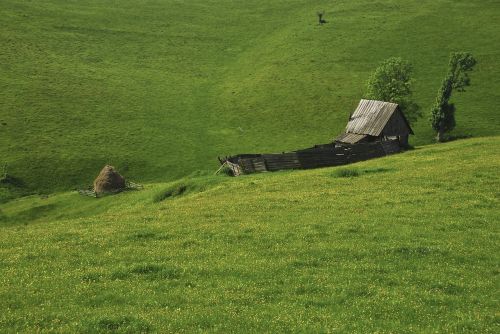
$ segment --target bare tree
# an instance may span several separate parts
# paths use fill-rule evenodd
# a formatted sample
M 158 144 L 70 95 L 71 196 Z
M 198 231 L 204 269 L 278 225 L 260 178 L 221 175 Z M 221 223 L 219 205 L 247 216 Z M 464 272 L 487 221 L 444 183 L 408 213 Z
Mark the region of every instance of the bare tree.
M 324 13 L 325 12 L 317 12 L 318 20 L 319 20 L 319 24 L 321 25 L 325 23 L 327 23 L 327 21 L 323 19 Z

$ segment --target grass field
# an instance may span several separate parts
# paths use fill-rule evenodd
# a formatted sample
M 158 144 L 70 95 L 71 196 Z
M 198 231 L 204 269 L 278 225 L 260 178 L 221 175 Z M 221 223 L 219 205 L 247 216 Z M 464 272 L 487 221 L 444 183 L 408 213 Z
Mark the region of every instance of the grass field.
M 1 0 L 0 9 L 0 333 L 166 333 L 170 332 L 309 333 L 496 333 L 500 332 L 499 273 L 500 124 L 497 107 L 500 96 L 500 2 L 496 0 L 238 0 L 70 0 Z M 218 155 L 258 152 L 280 152 L 328 142 L 340 133 L 363 94 L 368 77 L 382 60 L 399 55 L 414 64 L 414 95 L 425 114 L 414 126 L 413 151 L 342 167 L 230 177 L 214 175 Z M 453 51 L 471 51 L 478 60 L 468 92 L 452 97 L 457 107 L 455 137 L 476 137 L 435 145 L 427 117 Z M 96 199 L 79 195 L 74 189 L 89 186 L 104 164 L 112 164 L 129 180 L 144 184 L 145 188 Z M 318 25 L 315 12 L 325 10 L 327 25 Z
M 415 98 L 427 113 L 445 73 L 450 51 L 471 51 L 479 61 L 470 90 L 456 98 L 458 126 L 454 135 L 490 136 L 498 134 L 500 128 L 495 105 L 500 98 L 498 61 L 500 54 L 500 3 L 495 0 L 406 0 L 309 1 L 301 0 L 191 1 L 157 0 L 144 1 L 48 0 L 33 1 L 1 0 L 0 8 L 0 167 L 7 163 L 8 172 L 20 182 L 16 187 L 0 187 L 0 199 L 4 201 L 22 193 L 39 191 L 47 193 L 89 185 L 105 163 L 112 163 L 126 176 L 138 182 L 159 182 L 171 180 L 198 170 L 216 170 L 216 156 L 235 153 L 291 150 L 327 142 L 341 132 L 349 114 L 362 96 L 368 76 L 382 60 L 392 56 L 403 56 L 415 65 Z M 433 137 L 426 116 L 415 125 L 414 145 L 430 143 Z M 325 10 L 328 24 L 319 27 L 316 17 L 317 10 Z
M 498 237 L 500 137 L 489 137 L 421 147 L 406 153 L 343 167 L 304 171 L 270 173 L 236 178 L 193 175 L 175 182 L 147 184 L 145 190 L 96 199 L 81 196 L 75 193 L 59 193 L 47 197 L 33 196 L 15 200 L 1 206 L 0 234 L 0 332 L 109 332 L 124 333 L 147 332 L 248 332 L 432 333 L 497 333 L 500 327 L 498 278 L 500 258 Z M 181 186 L 186 189 L 180 196 L 174 195 Z

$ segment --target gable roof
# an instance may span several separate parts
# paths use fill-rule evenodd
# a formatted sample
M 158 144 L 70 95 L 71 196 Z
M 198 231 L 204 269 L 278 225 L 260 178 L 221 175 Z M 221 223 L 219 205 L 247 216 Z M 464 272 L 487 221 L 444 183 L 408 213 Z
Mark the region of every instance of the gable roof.
M 394 103 L 379 101 L 362 99 L 357 108 L 351 116 L 346 128 L 346 133 L 351 133 L 375 136 L 379 136 L 394 112 L 398 109 L 398 105 Z
M 362 140 L 367 137 L 367 135 L 361 134 L 347 133 L 343 133 L 334 140 L 334 141 L 339 142 L 351 144 L 354 144 Z

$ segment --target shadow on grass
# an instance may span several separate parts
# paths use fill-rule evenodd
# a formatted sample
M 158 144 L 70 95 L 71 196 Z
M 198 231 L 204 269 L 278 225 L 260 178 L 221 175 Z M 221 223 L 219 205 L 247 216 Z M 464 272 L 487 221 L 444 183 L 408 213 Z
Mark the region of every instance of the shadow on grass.
M 5 226 L 17 224 L 27 224 L 32 221 L 48 216 L 54 212 L 57 208 L 57 204 L 48 204 L 42 205 L 32 207 L 28 209 L 22 211 L 14 215 L 10 216 L 3 215 L 0 210 L 0 222 Z
M 153 202 L 158 203 L 168 199 L 177 198 L 189 194 L 204 192 L 205 191 L 220 183 L 224 182 L 230 178 L 220 175 L 218 176 L 198 177 L 190 178 L 186 178 L 178 181 L 170 185 L 164 189 L 156 193 L 153 197 Z
M 135 277 L 142 277 L 147 278 L 153 280 L 175 280 L 181 278 L 182 274 L 181 270 L 177 268 L 160 264 L 141 264 L 126 268 L 122 268 L 115 271 L 110 275 L 110 279 L 115 280 L 122 280 L 129 279 Z
M 152 326 L 147 322 L 141 319 L 136 318 L 131 316 L 114 316 L 110 317 L 104 317 L 94 320 L 89 321 L 84 324 L 83 332 L 92 333 L 148 333 L 152 331 Z
M 153 200 L 153 202 L 157 203 L 165 200 L 169 198 L 172 198 L 181 196 L 188 190 L 188 186 L 182 183 L 180 184 L 174 185 L 163 190 L 154 195 Z
M 20 197 L 31 195 L 35 193 L 32 188 L 31 190 L 22 179 L 13 176 L 8 174 L 1 176 L 0 179 L 0 204 L 8 202 L 10 200 Z
M 127 240 L 134 241 L 144 241 L 163 240 L 168 240 L 173 238 L 173 236 L 166 233 L 160 233 L 150 230 L 140 230 L 138 231 L 133 233 L 126 237 Z
M 458 140 L 469 139 L 473 137 L 471 134 L 459 134 L 455 135 L 449 135 L 449 136 L 445 138 L 444 142 L 450 142 Z
M 1 178 L 0 179 L 0 185 L 9 186 L 20 188 L 24 188 L 26 185 L 22 179 L 15 177 L 11 175 L 6 175 Z

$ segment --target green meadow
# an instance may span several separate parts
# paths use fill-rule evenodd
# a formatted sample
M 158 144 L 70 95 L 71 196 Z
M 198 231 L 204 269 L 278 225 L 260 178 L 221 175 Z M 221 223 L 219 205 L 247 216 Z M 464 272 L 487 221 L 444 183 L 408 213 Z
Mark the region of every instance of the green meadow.
M 500 329 L 499 297 L 500 127 L 497 104 L 500 97 L 500 3 L 495 0 L 347 0 L 332 1 L 280 0 L 112 0 L 1 0 L 0 7 L 0 333 L 470 333 L 497 333 Z M 257 152 L 281 152 L 329 142 L 344 130 L 349 115 L 363 96 L 368 77 L 383 60 L 393 56 L 403 57 L 414 65 L 414 97 L 425 115 L 413 125 L 415 133 L 410 142 L 415 148 L 403 153 L 341 167 L 247 175 L 235 178 L 213 174 L 218 167 L 217 156 Z M 449 135 L 461 139 L 435 145 L 428 114 L 447 69 L 449 53 L 468 50 L 478 60 L 467 91 L 453 96 L 458 127 Z M 81 196 L 75 190 L 89 186 L 105 164 L 113 164 L 127 179 L 144 185 L 144 189 L 96 198 Z M 326 24 L 318 25 L 316 12 L 325 11 Z
M 0 167 L 7 163 L 8 173 L 21 180 L 24 188 L 17 192 L 49 192 L 88 186 L 105 163 L 112 164 L 126 176 L 138 182 L 173 180 L 197 170 L 217 170 L 217 156 L 249 152 L 282 152 L 328 142 L 340 133 L 364 92 L 367 79 L 381 61 L 393 56 L 401 56 L 414 64 L 414 99 L 422 106 L 425 116 L 415 125 L 414 145 L 428 144 L 434 140 L 427 115 L 446 72 L 449 54 L 453 51 L 470 51 L 479 60 L 468 92 L 456 95 L 457 121 L 456 136 L 497 135 L 500 127 L 495 106 L 500 98 L 500 71 L 498 65 L 500 54 L 500 3 L 495 0 L 383 0 L 306 1 L 302 0 L 248 0 L 244 1 L 214 0 L 151 0 L 147 1 L 57 0 L 26 1 L 2 0 L 0 4 Z M 315 12 L 325 10 L 326 25 L 318 26 Z M 2 189 L 2 199 L 12 197 L 11 190 Z
M 283 172 L 237 177 L 193 176 L 170 183 L 147 184 L 145 189 L 96 199 L 69 192 L 45 197 L 33 196 L 10 202 L 3 206 L 0 247 L 0 332 L 91 332 L 110 333 L 167 332 L 208 332 L 275 333 L 279 332 L 346 333 L 497 333 L 500 324 L 498 314 L 498 279 L 500 258 L 498 214 L 500 149 L 498 136 L 423 147 L 402 154 L 347 166 L 306 171 Z M 182 193 L 172 191 L 185 187 Z

